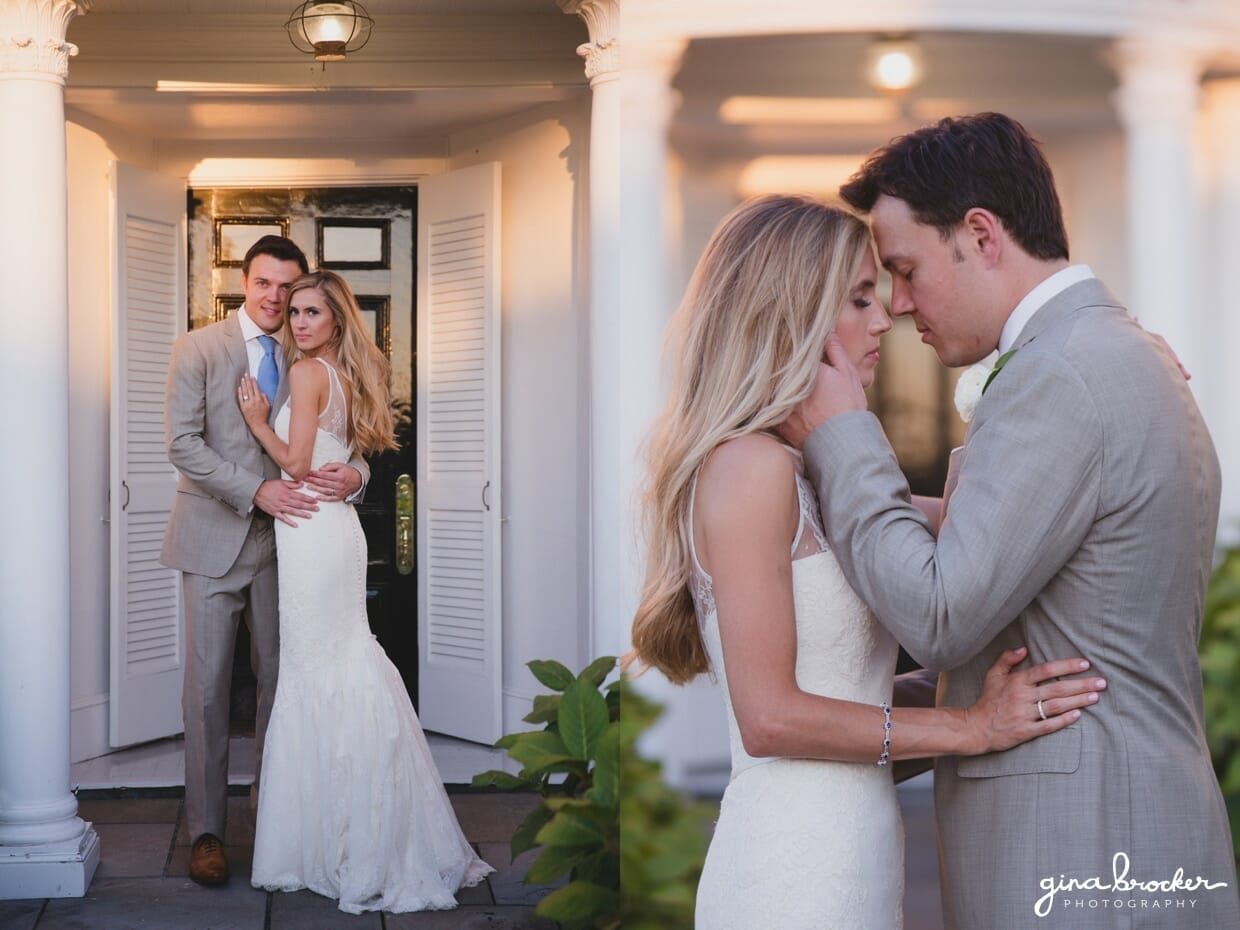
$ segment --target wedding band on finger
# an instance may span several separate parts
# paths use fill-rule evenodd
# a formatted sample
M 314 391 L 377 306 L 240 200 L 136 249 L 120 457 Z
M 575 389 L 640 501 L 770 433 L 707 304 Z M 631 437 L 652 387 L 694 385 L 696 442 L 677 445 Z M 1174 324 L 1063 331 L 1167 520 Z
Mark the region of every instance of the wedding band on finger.
M 1048 719 L 1043 706 L 1043 700 L 1039 699 L 1036 703 L 1036 707 L 1040 718 L 1043 722 Z

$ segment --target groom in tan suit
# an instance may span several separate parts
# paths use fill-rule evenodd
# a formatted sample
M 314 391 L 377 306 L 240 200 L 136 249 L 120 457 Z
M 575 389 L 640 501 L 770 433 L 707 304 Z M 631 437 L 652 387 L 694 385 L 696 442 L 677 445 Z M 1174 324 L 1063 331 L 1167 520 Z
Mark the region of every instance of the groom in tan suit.
M 299 483 L 285 480 L 247 428 L 235 398 L 241 376 L 248 372 L 267 387 L 273 417 L 288 395 L 278 334 L 284 325 L 283 297 L 290 283 L 309 269 L 303 251 L 286 237 L 264 236 L 245 255 L 242 270 L 245 304 L 225 320 L 180 337 L 173 348 L 166 388 L 166 440 L 169 459 L 181 474 L 161 553 L 162 564 L 181 571 L 186 625 L 186 661 L 183 692 L 186 818 L 192 840 L 190 878 L 203 885 L 224 884 L 229 872 L 222 846 L 226 815 L 230 689 L 234 640 L 238 622 L 243 616 L 251 634 L 251 662 L 257 679 L 256 742 L 256 791 L 265 735 L 275 693 L 279 658 L 276 553 L 272 518 L 289 523 L 311 518 L 318 505 Z M 363 459 L 356 458 L 347 465 L 329 465 L 305 479 L 321 495 L 333 500 L 357 496 L 369 474 Z
M 880 260 L 892 275 L 891 313 L 909 317 L 948 367 L 975 363 L 997 348 L 1004 363 L 981 396 L 960 453 L 959 476 L 936 540 L 908 488 L 846 356 L 830 342 L 814 393 L 789 423 L 789 439 L 803 441 L 808 470 L 816 484 L 829 541 L 854 588 L 912 655 L 939 675 L 938 703 L 968 707 L 979 696 L 985 671 L 1001 650 L 1028 645 L 1030 662 L 1081 655 L 1108 685 L 1103 699 L 1074 725 L 1002 753 L 938 760 L 934 776 L 945 922 L 950 930 L 1018 930 L 1022 928 L 1240 928 L 1240 911 L 1228 818 L 1206 747 L 1196 646 L 1215 540 L 1221 476 L 1214 448 L 1190 391 L 1169 354 L 1143 332 L 1085 265 L 1069 265 L 1067 239 L 1050 170 L 1037 144 L 1018 123 L 997 113 L 944 121 L 893 141 L 873 155 L 840 193 L 851 206 L 870 214 Z M 1061 710 L 1050 697 L 1029 707 L 1030 720 Z M 900 740 L 897 710 L 891 741 Z

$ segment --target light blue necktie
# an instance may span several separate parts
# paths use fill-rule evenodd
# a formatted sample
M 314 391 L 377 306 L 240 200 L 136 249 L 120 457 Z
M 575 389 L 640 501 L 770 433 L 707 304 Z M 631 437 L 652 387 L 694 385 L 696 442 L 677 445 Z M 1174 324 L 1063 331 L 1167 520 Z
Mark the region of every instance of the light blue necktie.
M 275 341 L 272 336 L 264 334 L 257 337 L 263 349 L 263 356 L 258 367 L 257 380 L 259 388 L 273 406 L 278 388 L 279 380 L 278 370 L 274 355 Z

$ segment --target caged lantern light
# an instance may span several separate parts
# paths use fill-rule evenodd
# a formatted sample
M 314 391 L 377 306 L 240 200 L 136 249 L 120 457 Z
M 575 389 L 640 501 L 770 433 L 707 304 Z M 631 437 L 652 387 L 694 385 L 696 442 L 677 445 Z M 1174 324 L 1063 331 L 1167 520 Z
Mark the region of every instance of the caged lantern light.
M 324 62 L 343 60 L 347 53 L 359 50 L 369 41 L 374 22 L 360 2 L 356 0 L 306 0 L 293 11 L 285 25 L 291 42 L 299 51 L 314 55 L 315 60 Z

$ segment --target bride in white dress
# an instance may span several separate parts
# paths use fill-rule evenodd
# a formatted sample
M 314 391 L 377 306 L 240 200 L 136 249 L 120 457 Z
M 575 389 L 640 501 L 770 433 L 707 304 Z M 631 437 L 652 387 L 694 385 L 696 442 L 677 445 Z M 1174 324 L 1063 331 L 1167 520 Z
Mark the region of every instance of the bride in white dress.
M 474 852 L 459 827 L 400 676 L 370 631 L 365 608 L 366 542 L 352 504 L 322 500 L 312 518 L 295 526 L 277 522 L 280 610 L 280 673 L 267 737 L 259 795 L 252 876 L 254 887 L 288 891 L 306 888 L 338 900 L 341 911 L 407 911 L 455 908 L 454 892 L 493 871 Z M 255 380 L 246 374 L 238 388 L 238 401 L 253 434 L 290 479 L 330 462 L 347 462 L 354 447 L 366 455 L 395 447 L 384 356 L 369 342 L 355 299 L 344 280 L 323 270 L 298 278 L 288 290 L 286 340 L 293 339 L 289 401 L 268 427 L 268 405 Z
M 1082 671 L 1082 659 L 1069 659 L 1015 671 L 1026 651 L 1007 652 L 989 671 L 981 699 L 972 708 L 890 707 L 898 646 L 851 589 L 824 540 L 817 504 L 796 452 L 779 442 L 775 431 L 811 391 L 828 336 L 833 331 L 867 386 L 872 381 L 881 337 L 892 325 L 875 294 L 876 268 L 866 227 L 854 216 L 801 197 L 765 197 L 741 205 L 722 222 L 706 248 L 670 329 L 667 355 L 673 363 L 669 400 L 652 438 L 645 510 L 648 564 L 632 635 L 637 658 L 681 684 L 706 671 L 720 684 L 728 712 L 733 767 L 697 893 L 696 930 L 827 930 L 889 930 L 902 926 L 903 833 L 889 765 L 893 760 L 995 751 L 1069 725 L 1097 695 L 1080 679 L 1043 686 L 1045 721 L 1037 715 L 1037 682 Z M 918 503 L 937 526 L 939 503 L 925 498 Z

